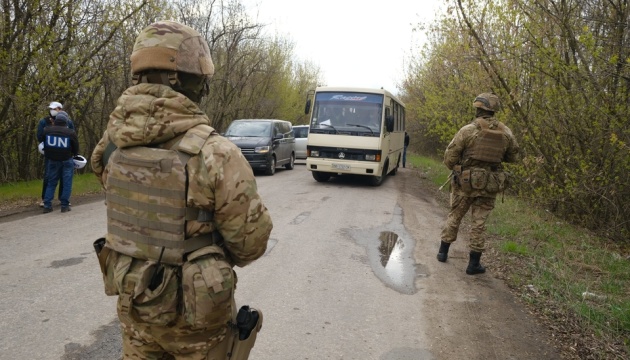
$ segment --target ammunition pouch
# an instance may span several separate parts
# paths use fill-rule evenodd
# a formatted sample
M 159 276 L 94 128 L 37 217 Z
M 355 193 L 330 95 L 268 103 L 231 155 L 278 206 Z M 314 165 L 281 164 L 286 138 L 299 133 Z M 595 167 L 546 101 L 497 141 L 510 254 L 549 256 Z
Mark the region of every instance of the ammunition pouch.
M 486 189 L 487 192 L 492 193 L 497 193 L 503 191 L 507 186 L 507 174 L 501 170 L 496 172 L 489 172 Z
M 203 329 L 219 328 L 230 322 L 232 312 L 232 300 L 236 281 L 232 268 L 226 259 L 223 251 L 219 246 L 213 245 L 194 251 L 187 256 L 187 260 L 182 267 L 183 311 L 182 315 L 185 321 L 193 328 Z
M 121 277 L 120 281 L 116 280 L 119 294 L 118 305 L 118 313 L 120 317 L 125 317 L 131 322 L 143 323 L 160 326 L 167 326 L 176 321 L 178 314 L 178 292 L 179 284 L 178 273 L 179 267 L 161 264 L 151 261 L 136 259 L 120 254 L 120 258 L 116 267 L 129 261 L 128 271 L 120 275 L 116 273 L 116 277 Z M 122 265 L 122 270 L 127 267 Z

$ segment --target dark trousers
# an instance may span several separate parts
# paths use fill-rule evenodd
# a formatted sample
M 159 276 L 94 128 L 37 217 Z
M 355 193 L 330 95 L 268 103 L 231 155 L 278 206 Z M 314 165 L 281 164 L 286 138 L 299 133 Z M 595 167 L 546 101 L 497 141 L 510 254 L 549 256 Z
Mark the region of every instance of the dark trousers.
M 59 198 L 62 207 L 69 207 L 69 200 L 72 189 L 72 183 L 74 171 L 74 160 L 72 158 L 62 161 L 49 160 L 47 167 L 47 187 L 44 199 L 44 208 L 52 208 L 52 200 L 54 197 L 54 193 L 58 183 L 62 186 L 63 184 L 63 190 Z
M 44 200 L 45 196 L 46 189 L 48 184 L 48 164 L 49 160 L 45 159 L 44 165 L 44 169 L 43 184 L 41 196 L 42 201 Z M 59 183 L 58 195 L 58 199 L 61 199 L 63 188 L 63 182 Z

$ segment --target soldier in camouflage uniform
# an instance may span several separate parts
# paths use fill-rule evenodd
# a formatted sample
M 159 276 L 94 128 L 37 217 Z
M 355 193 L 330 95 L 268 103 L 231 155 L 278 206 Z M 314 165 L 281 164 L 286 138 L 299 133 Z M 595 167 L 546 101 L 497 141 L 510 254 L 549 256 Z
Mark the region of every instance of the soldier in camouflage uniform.
M 476 109 L 476 119 L 459 130 L 445 150 L 444 163 L 452 172 L 451 183 L 451 208 L 441 235 L 441 242 L 437 257 L 441 263 L 447 260 L 449 247 L 457 238 L 459 227 L 464 216 L 471 208 L 472 226 L 469 236 L 469 263 L 465 273 L 471 275 L 484 273 L 485 269 L 480 263 L 480 258 L 485 249 L 484 233 L 486 220 L 494 207 L 496 195 L 505 189 L 507 174 L 503 171 L 502 162 L 516 162 L 520 160 L 519 146 L 510 129 L 493 116 L 500 106 L 499 99 L 495 94 L 483 93 L 475 98 L 473 105 Z
M 233 338 L 231 322 L 235 315 L 234 292 L 237 279 L 232 267 L 248 265 L 264 254 L 272 227 L 271 218 L 258 193 L 252 170 L 239 149 L 210 126 L 210 121 L 197 104 L 207 91 L 214 68 L 206 41 L 193 28 L 169 21 L 159 21 L 145 28 L 136 39 L 131 58 L 134 85 L 124 91 L 111 115 L 104 135 L 94 150 L 91 159 L 92 168 L 106 190 L 108 230 L 105 240 L 95 242 L 107 295 L 118 295 L 118 314 L 123 332 L 123 359 L 227 359 Z M 149 159 L 164 150 L 171 158 Z

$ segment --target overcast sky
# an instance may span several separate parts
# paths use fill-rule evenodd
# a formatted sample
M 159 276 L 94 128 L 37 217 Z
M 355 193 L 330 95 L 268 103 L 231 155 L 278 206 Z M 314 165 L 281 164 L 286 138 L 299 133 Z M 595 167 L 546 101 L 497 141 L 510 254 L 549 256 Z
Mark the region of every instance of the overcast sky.
M 383 87 L 391 92 L 398 93 L 396 85 L 403 80 L 405 62 L 413 49 L 418 49 L 421 39 L 419 33 L 412 33 L 412 28 L 421 22 L 431 21 L 442 0 L 396 0 L 374 1 L 340 0 L 321 0 L 306 2 L 291 0 L 242 0 L 253 20 L 267 24 L 267 31 L 285 36 L 294 42 L 296 54 L 301 61 L 309 61 L 320 67 L 327 86 L 347 86 L 377 88 Z

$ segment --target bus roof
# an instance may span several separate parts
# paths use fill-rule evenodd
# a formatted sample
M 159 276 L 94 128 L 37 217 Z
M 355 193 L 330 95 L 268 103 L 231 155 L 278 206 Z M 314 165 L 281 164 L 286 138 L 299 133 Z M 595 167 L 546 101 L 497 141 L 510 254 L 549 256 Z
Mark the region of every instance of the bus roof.
M 404 107 L 404 103 L 397 98 L 397 97 L 387 90 L 380 88 L 381 89 L 375 88 L 371 88 L 349 87 L 339 87 L 337 86 L 333 87 L 323 86 L 321 87 L 317 87 L 315 91 L 318 92 L 356 92 L 365 93 L 382 94 L 392 98 Z

